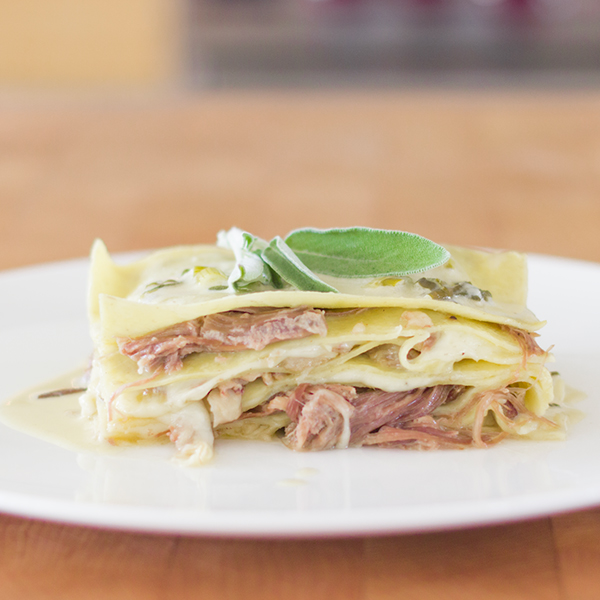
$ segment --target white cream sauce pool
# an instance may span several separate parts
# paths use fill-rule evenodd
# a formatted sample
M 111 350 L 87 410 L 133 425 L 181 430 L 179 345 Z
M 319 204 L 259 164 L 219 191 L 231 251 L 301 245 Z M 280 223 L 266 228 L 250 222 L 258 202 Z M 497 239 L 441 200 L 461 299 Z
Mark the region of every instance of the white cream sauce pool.
M 55 390 L 78 387 L 77 380 L 81 379 L 82 371 L 77 371 L 62 376 L 20 394 L 12 398 L 0 405 L 0 422 L 14 429 L 74 451 L 89 451 L 107 453 L 118 452 L 120 449 L 103 440 L 99 440 L 94 430 L 93 422 L 81 416 L 79 401 L 80 393 L 44 398 L 39 398 L 39 394 Z

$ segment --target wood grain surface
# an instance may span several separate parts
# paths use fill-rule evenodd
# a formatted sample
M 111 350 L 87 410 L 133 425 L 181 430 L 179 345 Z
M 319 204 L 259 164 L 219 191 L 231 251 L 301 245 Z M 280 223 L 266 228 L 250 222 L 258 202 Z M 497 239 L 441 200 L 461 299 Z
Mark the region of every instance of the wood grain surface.
M 214 240 L 217 230 L 236 224 L 266 238 L 308 225 L 319 227 L 361 225 L 410 230 L 443 242 L 510 248 L 600 261 L 600 92 L 389 92 L 333 93 L 234 92 L 202 96 L 19 102 L 14 98 L 0 98 L 0 269 L 85 255 L 94 237 L 102 237 L 113 251 Z M 398 598 L 587 600 L 600 597 L 600 508 L 540 519 L 465 530 L 399 536 L 340 539 L 265 540 L 188 537 L 107 531 L 0 515 L 0 599 L 284 598 L 380 600 Z

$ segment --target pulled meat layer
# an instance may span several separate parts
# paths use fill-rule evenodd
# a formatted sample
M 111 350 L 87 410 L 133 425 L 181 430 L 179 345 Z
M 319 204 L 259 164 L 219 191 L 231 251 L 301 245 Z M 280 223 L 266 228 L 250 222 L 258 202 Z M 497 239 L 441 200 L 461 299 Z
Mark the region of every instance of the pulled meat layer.
M 441 385 L 401 392 L 391 392 L 340 385 L 316 385 L 302 384 L 290 392 L 277 396 L 270 401 L 268 407 L 272 410 L 285 410 L 292 422 L 286 429 L 284 442 L 294 450 L 322 450 L 338 447 L 370 445 L 402 445 L 422 448 L 457 447 L 471 444 L 472 436 L 442 427 L 430 416 L 433 411 L 444 403 L 456 399 L 464 390 L 464 386 L 450 385 Z
M 326 335 L 327 327 L 323 311 L 303 307 L 274 309 L 270 308 L 247 308 L 214 314 L 179 324 L 139 338 L 116 338 L 120 353 L 136 361 L 140 370 L 152 372 L 161 368 L 170 374 L 182 368 L 184 356 L 197 352 L 213 352 L 251 350 L 261 350 L 270 344 L 280 341 L 303 338 L 312 335 Z

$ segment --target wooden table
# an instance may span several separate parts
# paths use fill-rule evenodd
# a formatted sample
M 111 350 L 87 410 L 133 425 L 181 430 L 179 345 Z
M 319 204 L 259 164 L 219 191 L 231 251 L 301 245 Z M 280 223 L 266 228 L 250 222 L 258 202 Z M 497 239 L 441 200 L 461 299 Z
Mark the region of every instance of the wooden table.
M 600 261 L 600 92 L 429 92 L 335 93 L 238 92 L 206 95 L 70 101 L 0 99 L 0 269 L 86 254 L 94 237 L 102 237 L 113 251 L 213 240 L 217 230 L 234 224 L 267 238 L 300 226 L 346 226 L 358 224 L 415 231 L 438 241 L 518 249 Z M 287 598 L 383 600 L 389 598 L 512 598 L 584 599 L 600 597 L 600 508 L 550 518 L 458 531 L 399 536 L 319 540 L 241 540 L 124 533 L 42 522 L 8 515 L 0 516 L 0 595 L 3 599 L 56 598 Z

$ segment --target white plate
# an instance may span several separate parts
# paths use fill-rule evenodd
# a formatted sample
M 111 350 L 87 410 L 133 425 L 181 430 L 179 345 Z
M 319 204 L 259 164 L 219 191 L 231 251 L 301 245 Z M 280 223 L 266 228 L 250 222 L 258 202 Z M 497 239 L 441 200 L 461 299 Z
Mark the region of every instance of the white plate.
M 166 448 L 129 451 L 120 456 L 79 454 L 0 425 L 0 512 L 103 527 L 190 534 L 273 536 L 306 535 L 316 536 L 419 531 L 487 524 L 543 515 L 600 504 L 600 393 L 598 389 L 600 322 L 597 305 L 600 294 L 600 265 L 534 255 L 530 259 L 530 307 L 549 322 L 541 339 L 542 345 L 553 344 L 558 368 L 568 382 L 589 395 L 580 405 L 586 417 L 575 426 L 566 442 L 508 442 L 487 450 L 447 451 L 429 453 L 371 448 L 319 453 L 295 453 L 276 443 L 218 441 L 215 462 L 203 468 L 186 469 L 169 462 Z M 80 364 L 90 351 L 85 312 L 87 261 L 80 260 L 0 273 L 0 363 L 2 367 L 0 403 L 23 389 L 40 383 Z

